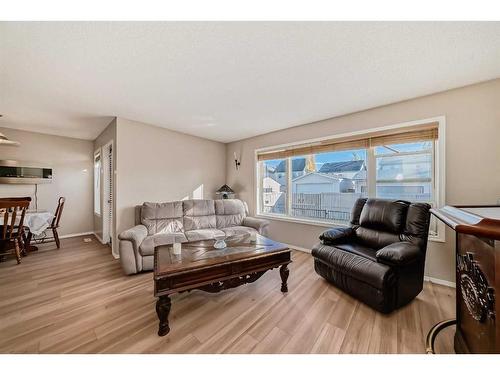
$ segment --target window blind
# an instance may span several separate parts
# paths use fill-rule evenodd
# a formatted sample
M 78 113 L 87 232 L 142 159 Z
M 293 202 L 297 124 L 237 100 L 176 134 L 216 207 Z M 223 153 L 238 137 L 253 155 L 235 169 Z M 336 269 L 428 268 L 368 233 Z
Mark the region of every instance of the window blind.
M 420 125 L 413 127 L 389 131 L 383 131 L 371 133 L 370 136 L 364 135 L 327 140 L 306 144 L 293 146 L 276 150 L 258 152 L 257 157 L 259 161 L 281 159 L 290 157 L 337 151 L 353 150 L 385 145 L 394 144 L 410 143 L 435 140 L 438 138 L 438 123 L 434 122 L 428 124 Z
M 438 137 L 438 127 L 424 130 L 393 134 L 383 136 L 373 137 L 369 139 L 370 146 L 380 146 L 392 144 L 396 144 L 411 143 L 436 140 Z

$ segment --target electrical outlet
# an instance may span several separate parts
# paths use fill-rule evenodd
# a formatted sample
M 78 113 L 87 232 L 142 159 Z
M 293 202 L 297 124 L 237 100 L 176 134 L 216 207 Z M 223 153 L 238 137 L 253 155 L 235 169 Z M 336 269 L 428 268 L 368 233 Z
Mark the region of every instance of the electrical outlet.
M 90 238 L 85 238 L 82 240 L 86 243 L 88 243 L 92 242 L 92 239 Z

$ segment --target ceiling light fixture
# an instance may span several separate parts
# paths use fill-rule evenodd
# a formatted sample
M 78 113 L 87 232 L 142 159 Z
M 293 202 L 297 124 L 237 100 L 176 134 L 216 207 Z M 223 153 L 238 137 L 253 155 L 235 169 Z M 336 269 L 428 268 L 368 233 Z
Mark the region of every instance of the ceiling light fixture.
M 20 144 L 20 143 L 16 141 L 12 141 L 7 138 L 4 134 L 0 132 L 0 147 L 1 145 L 12 146 L 19 146 Z M 0 118 L 1 117 L 4 115 L 0 114 Z
M 19 146 L 20 144 L 19 142 L 10 140 L 2 133 L 0 133 L 0 145 L 13 146 Z

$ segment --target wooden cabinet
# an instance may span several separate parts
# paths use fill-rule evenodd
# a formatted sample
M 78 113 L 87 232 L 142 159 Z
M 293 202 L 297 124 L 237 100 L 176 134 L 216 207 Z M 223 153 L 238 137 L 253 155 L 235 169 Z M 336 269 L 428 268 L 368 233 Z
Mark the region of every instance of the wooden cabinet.
M 500 301 L 496 301 L 500 293 L 500 206 L 465 206 L 455 207 L 447 206 L 441 209 L 430 210 L 434 215 L 456 231 L 456 315 L 457 325 L 455 337 L 455 352 L 460 353 L 500 353 L 500 325 L 497 321 L 500 317 Z

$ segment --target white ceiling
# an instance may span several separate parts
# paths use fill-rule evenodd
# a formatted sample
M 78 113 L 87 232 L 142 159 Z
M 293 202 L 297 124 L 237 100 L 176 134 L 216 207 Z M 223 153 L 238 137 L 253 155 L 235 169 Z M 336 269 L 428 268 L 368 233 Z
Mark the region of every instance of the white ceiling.
M 94 140 L 114 115 L 224 142 L 228 142 L 272 131 L 500 77 L 500 22 L 428 22 L 414 23 L 392 22 L 160 22 L 1 22 L 0 28 L 0 100 L 1 126 Z

